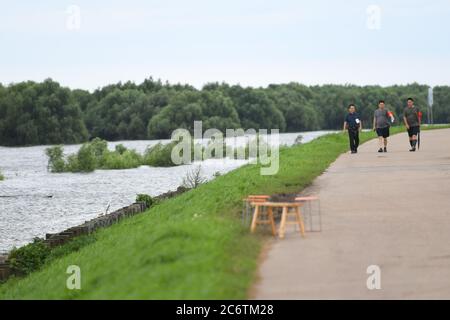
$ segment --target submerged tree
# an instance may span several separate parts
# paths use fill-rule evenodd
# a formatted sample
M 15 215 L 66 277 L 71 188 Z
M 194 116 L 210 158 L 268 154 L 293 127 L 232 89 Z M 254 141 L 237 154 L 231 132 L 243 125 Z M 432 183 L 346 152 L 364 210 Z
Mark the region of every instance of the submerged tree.
M 56 146 L 55 146 L 47 148 L 45 152 L 48 157 L 48 162 L 47 169 L 52 172 L 57 173 L 64 172 L 65 170 L 66 165 L 64 159 L 63 147 L 60 145 Z

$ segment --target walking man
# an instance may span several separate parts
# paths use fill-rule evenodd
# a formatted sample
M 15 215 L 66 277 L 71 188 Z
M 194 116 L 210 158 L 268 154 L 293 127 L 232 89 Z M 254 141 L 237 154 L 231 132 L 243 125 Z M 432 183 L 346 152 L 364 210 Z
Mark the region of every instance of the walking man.
M 348 130 L 350 145 L 351 153 L 353 154 L 357 153 L 357 151 L 359 144 L 359 132 L 361 131 L 362 127 L 362 121 L 361 121 L 359 116 L 356 112 L 356 108 L 354 104 L 350 104 L 348 110 L 349 112 L 345 118 L 343 131 Z
M 421 113 L 418 108 L 414 105 L 414 101 L 412 98 L 408 98 L 407 103 L 407 107 L 404 109 L 403 118 L 408 134 L 411 148 L 409 151 L 415 153 L 418 139 L 418 135 L 420 134 L 421 116 Z
M 373 126 L 373 130 L 376 131 L 377 135 L 379 139 L 379 148 L 378 153 L 387 152 L 388 137 L 390 136 L 390 122 L 392 118 L 392 113 L 385 109 L 385 102 L 381 99 L 378 104 L 378 109 L 374 111 Z

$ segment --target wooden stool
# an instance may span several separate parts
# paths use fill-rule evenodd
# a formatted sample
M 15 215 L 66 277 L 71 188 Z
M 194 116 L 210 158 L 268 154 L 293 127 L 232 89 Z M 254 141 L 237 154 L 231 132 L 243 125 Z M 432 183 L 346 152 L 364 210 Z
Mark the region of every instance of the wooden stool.
M 279 235 L 280 239 L 284 239 L 285 233 L 286 225 L 296 225 L 299 227 L 299 231 L 303 238 L 305 235 L 305 231 L 303 219 L 300 208 L 302 205 L 302 203 L 283 203 L 282 206 L 283 209 L 279 231 Z M 288 221 L 289 216 L 293 216 L 295 219 L 295 221 Z M 290 213 L 289 209 L 293 209 Z
M 260 224 L 269 224 L 271 225 L 272 233 L 275 237 L 277 233 L 276 230 L 272 207 L 267 207 L 267 219 L 261 219 L 262 208 L 267 206 L 265 206 L 265 205 L 270 197 L 271 196 L 261 196 L 254 198 L 251 200 L 251 204 L 254 208 L 254 212 L 252 221 L 251 226 L 251 232 L 254 233 L 256 229 L 256 226 Z
M 273 202 L 266 202 L 260 200 L 251 203 L 255 207 L 251 228 L 251 232 L 254 232 L 256 230 L 256 226 L 260 224 L 270 224 L 272 228 L 272 233 L 274 236 L 277 234 L 274 220 L 273 215 L 273 208 L 282 208 L 282 214 L 281 221 L 278 234 L 281 239 L 284 238 L 285 234 L 286 225 L 291 225 L 296 224 L 299 228 L 300 233 L 304 238 L 305 232 L 304 224 L 300 209 L 303 203 L 299 202 L 285 202 L 281 203 Z M 260 217 L 261 209 L 266 207 L 268 212 L 268 219 L 262 220 Z M 295 221 L 289 221 L 288 218 L 291 215 L 295 217 Z M 290 212 L 289 209 L 293 209 L 294 212 Z

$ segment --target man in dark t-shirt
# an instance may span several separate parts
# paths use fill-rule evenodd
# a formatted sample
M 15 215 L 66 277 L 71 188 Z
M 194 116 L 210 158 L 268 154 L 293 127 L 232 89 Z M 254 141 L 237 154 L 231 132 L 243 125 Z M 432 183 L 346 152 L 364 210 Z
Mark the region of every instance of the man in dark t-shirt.
M 357 153 L 357 151 L 359 144 L 359 132 L 361 131 L 362 127 L 362 123 L 359 116 L 356 112 L 356 108 L 354 104 L 350 104 L 348 108 L 349 112 L 345 118 L 343 131 L 348 130 L 350 145 L 351 153 L 353 154 Z
M 408 98 L 407 103 L 408 106 L 404 109 L 403 115 L 403 119 L 407 130 L 411 147 L 410 152 L 415 152 L 419 133 L 420 133 L 421 117 L 421 113 L 419 109 L 414 105 L 414 101 L 412 98 Z
M 390 125 L 393 118 L 392 113 L 388 111 L 385 107 L 385 102 L 381 99 L 378 104 L 378 109 L 374 113 L 373 126 L 373 130 L 376 131 L 377 135 L 379 138 L 379 148 L 378 152 L 387 152 L 388 137 L 390 136 Z

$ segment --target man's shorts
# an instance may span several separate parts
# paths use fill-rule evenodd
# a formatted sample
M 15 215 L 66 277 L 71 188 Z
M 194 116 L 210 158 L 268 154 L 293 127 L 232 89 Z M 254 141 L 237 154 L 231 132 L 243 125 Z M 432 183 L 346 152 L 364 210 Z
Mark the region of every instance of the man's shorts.
M 408 129 L 408 133 L 409 137 L 416 136 L 417 136 L 420 131 L 420 126 L 413 126 Z
M 390 136 L 390 132 L 389 127 L 384 127 L 386 128 L 377 128 L 376 130 L 378 137 L 388 138 Z

